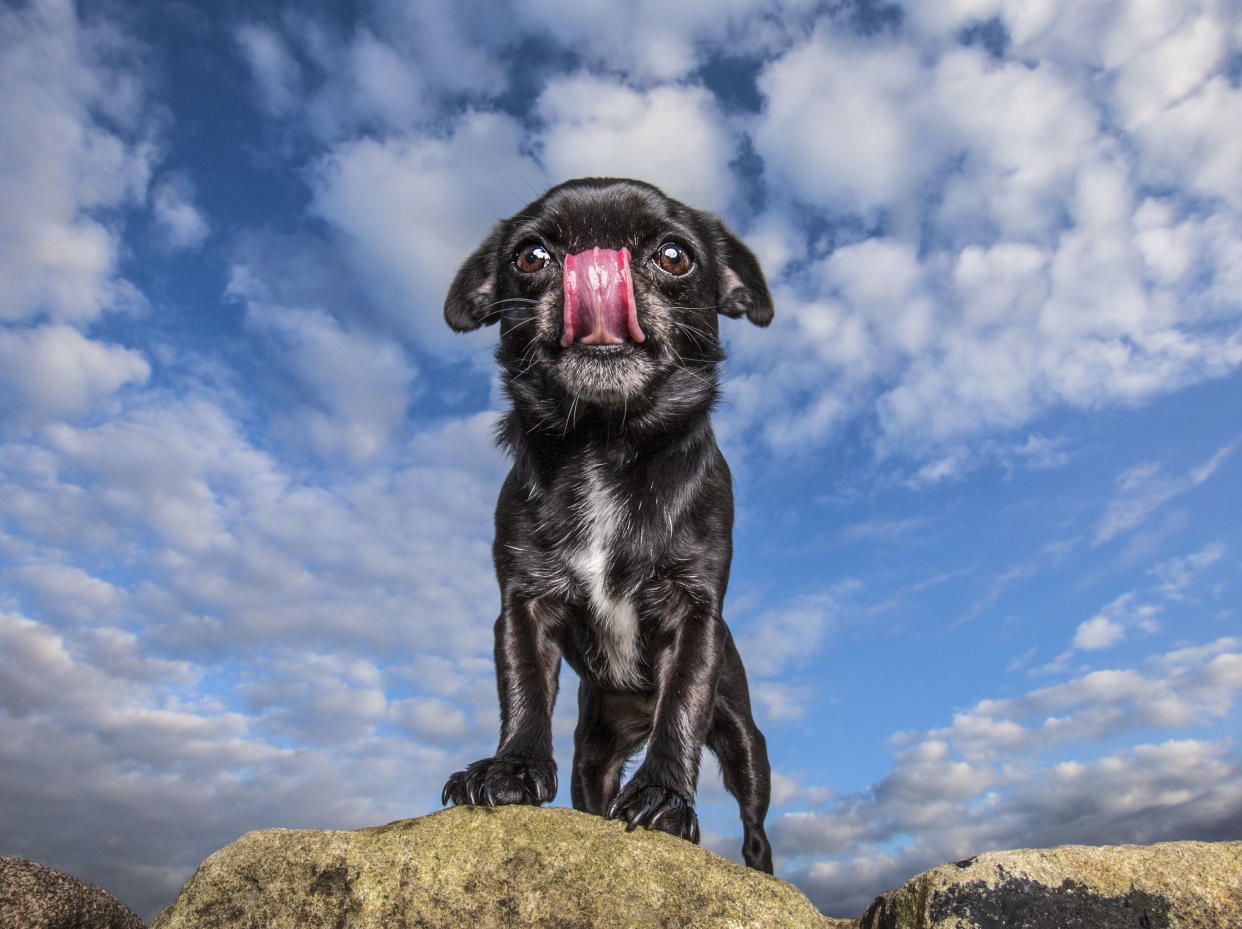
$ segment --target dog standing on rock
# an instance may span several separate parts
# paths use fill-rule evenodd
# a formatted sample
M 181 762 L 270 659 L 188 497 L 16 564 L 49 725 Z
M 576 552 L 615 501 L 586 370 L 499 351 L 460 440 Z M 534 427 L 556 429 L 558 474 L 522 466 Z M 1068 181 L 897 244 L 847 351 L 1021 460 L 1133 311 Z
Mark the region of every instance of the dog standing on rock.
M 672 833 L 697 844 L 699 828 L 694 802 L 703 745 L 720 761 L 725 786 L 738 801 L 744 830 L 743 857 L 748 866 L 771 873 L 771 849 L 763 825 L 770 798 L 770 770 L 764 739 L 753 719 L 744 667 L 722 614 L 732 552 L 733 505 L 730 472 L 713 436 L 709 415 L 718 394 L 718 313 L 766 326 L 773 317 L 772 300 L 757 259 L 717 218 L 668 198 L 652 185 L 628 180 L 589 178 L 562 183 L 497 227 L 458 271 L 445 302 L 445 320 L 458 332 L 499 323 L 498 360 L 511 407 L 499 425 L 499 439 L 515 461 L 497 500 L 493 555 L 503 603 L 495 628 L 495 660 L 501 711 L 501 734 L 496 754 L 450 776 L 442 792 L 445 804 L 543 804 L 558 790 L 551 723 L 562 657 L 580 677 L 571 788 L 573 808 Z M 622 788 L 623 765 L 645 745 L 646 757 Z

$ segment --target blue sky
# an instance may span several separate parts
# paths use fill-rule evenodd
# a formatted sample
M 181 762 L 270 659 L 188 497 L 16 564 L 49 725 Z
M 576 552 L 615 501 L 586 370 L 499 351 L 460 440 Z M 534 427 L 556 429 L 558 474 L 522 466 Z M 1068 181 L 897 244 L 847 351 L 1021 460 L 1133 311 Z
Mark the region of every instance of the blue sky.
M 489 647 L 498 598 L 489 560 L 491 510 L 506 466 L 489 437 L 501 402 L 492 371 L 490 330 L 457 337 L 441 321 L 442 297 L 455 268 L 492 226 L 557 181 L 586 174 L 636 176 L 725 217 L 761 256 L 778 304 L 773 327 L 725 326 L 730 357 L 716 429 L 734 470 L 739 514 L 727 617 L 740 644 L 774 766 L 773 836 L 778 870 L 832 915 L 857 915 L 868 899 L 930 865 L 993 848 L 1238 837 L 1242 830 L 1240 577 L 1242 485 L 1242 13 L 1235 3 L 930 0 L 919 2 L 451 3 L 94 3 L 29 0 L 0 9 L 0 767 L 0 847 L 102 884 L 150 918 L 205 856 L 246 830 L 270 826 L 354 828 L 433 811 L 446 774 L 493 749 L 498 719 Z M 737 855 L 736 810 L 708 763 L 699 795 L 705 846 Z M 557 707 L 558 761 L 568 771 L 573 699 Z

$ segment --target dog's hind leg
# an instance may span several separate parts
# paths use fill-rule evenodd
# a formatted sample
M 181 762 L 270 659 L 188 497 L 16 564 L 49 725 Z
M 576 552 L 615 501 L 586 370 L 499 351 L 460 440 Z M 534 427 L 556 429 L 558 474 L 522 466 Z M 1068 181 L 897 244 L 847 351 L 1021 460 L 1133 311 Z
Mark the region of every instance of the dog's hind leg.
M 641 748 L 650 726 L 650 709 L 639 696 L 607 692 L 583 679 L 579 685 L 578 703 L 579 707 L 578 722 L 574 737 L 575 747 L 571 780 L 571 796 L 574 809 L 602 816 L 619 791 L 625 762 Z
M 740 657 L 731 638 L 726 642 L 724 663 L 706 744 L 719 760 L 725 787 L 738 801 L 743 828 L 743 858 L 748 866 L 767 873 L 773 873 L 771 846 L 763 827 L 770 800 L 770 768 L 764 737 L 753 721 L 747 683 Z

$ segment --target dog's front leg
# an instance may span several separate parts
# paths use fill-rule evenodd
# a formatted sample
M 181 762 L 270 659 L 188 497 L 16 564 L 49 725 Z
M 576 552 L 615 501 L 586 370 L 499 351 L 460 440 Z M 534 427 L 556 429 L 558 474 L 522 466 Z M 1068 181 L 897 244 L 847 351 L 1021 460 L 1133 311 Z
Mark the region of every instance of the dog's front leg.
M 501 712 L 500 744 L 494 757 L 477 761 L 450 776 L 442 792 L 442 803 L 495 806 L 518 803 L 538 805 L 552 800 L 557 790 L 556 766 L 553 758 L 551 719 L 557 691 L 561 653 L 552 636 L 553 614 L 540 600 L 509 596 L 495 625 L 495 660 Z
M 710 720 L 723 658 L 726 629 L 717 607 L 688 606 L 673 611 L 667 616 L 655 667 L 656 701 L 645 759 L 609 807 L 608 817 L 625 819 L 629 831 L 639 826 L 660 829 L 698 844 L 700 833 L 694 803 L 701 753 Z

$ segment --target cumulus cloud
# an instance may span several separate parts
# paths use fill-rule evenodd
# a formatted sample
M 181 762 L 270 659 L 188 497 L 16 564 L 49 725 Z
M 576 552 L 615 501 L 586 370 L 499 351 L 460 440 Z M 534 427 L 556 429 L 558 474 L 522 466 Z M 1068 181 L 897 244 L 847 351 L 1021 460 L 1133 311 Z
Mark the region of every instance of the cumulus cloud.
M 660 186 L 666 193 L 697 207 L 719 211 L 727 206 L 734 187 L 729 162 L 734 159 L 738 144 L 727 127 L 713 95 L 700 86 L 662 86 L 642 93 L 619 81 L 583 74 L 550 84 L 539 98 L 536 111 L 544 127 L 538 136 L 541 158 L 554 182 L 580 176 L 615 176 L 640 178 Z
M 449 98 L 481 99 L 504 90 L 505 75 L 499 60 L 503 47 L 514 39 L 514 32 L 500 28 L 494 10 L 478 3 L 473 15 L 462 15 L 464 7 L 441 0 L 430 0 L 413 6 L 381 1 L 367 4 L 348 31 L 317 18 L 287 13 L 274 23 L 245 22 L 234 29 L 235 48 L 250 72 L 261 106 L 272 116 L 327 143 L 340 141 L 366 131 L 400 132 L 432 127 L 443 118 L 440 106 Z
M 381 334 L 353 330 L 322 309 L 307 309 L 268 302 L 247 268 L 236 268 L 228 292 L 247 303 L 247 324 L 256 335 L 270 341 L 273 349 L 272 371 L 284 371 L 292 382 L 286 405 L 275 415 L 277 432 L 291 448 L 306 445 L 330 458 L 340 454 L 357 464 L 386 448 L 404 421 L 416 372 L 397 343 Z
M 342 144 L 316 164 L 314 211 L 339 230 L 363 282 L 394 328 L 416 342 L 439 349 L 457 345 L 442 318 L 443 297 L 456 270 L 499 220 L 520 208 L 544 188 L 543 172 L 523 153 L 523 128 L 516 119 L 496 113 L 470 112 L 444 136 L 407 135 L 387 140 L 364 139 Z
M 879 451 L 941 457 L 947 477 L 980 458 L 971 447 L 982 432 L 1019 428 L 1053 409 L 1135 403 L 1235 369 L 1242 361 L 1238 306 L 1223 281 L 1237 282 L 1242 219 L 1231 196 L 1207 177 L 1228 176 L 1235 140 L 1222 135 L 1236 90 L 1222 71 L 1221 36 L 1231 28 L 1231 14 L 1208 6 L 1193 14 L 1164 3 L 1137 21 L 1117 10 L 1034 15 L 1028 4 L 924 4 L 910 14 L 913 31 L 883 32 L 862 42 L 827 24 L 767 63 L 758 81 L 766 105 L 750 127 L 770 191 L 769 214 L 755 224 L 782 274 L 776 329 L 789 389 L 780 403 L 757 400 L 733 412 L 759 429 L 778 450 L 820 440 L 860 414 L 879 423 Z M 1138 127 L 1186 106 L 1202 108 L 1202 127 L 1163 127 L 1147 135 Z M 807 209 L 825 217 L 801 255 L 780 227 L 803 225 Z M 1160 56 L 1160 92 L 1144 87 L 1136 73 L 1152 53 Z M 970 25 L 992 21 L 996 42 L 958 41 Z M 1098 92 L 1083 77 L 1092 67 L 1115 77 Z M 1142 105 L 1150 114 L 1132 125 L 1119 115 Z M 1179 139 L 1172 155 L 1157 139 Z
M 61 418 L 81 415 L 125 385 L 146 383 L 151 369 L 142 354 L 134 350 L 89 339 L 68 325 L 51 324 L 32 328 L 0 329 L 0 412 L 0 418 L 21 427 L 31 427 Z
M 1226 200 L 1200 204 L 1196 192 L 1167 178 L 1150 194 L 1157 153 L 1124 118 L 1140 100 L 1161 113 L 1205 92 L 1226 66 L 1218 51 L 1228 14 L 1207 8 L 1195 16 L 1174 15 L 1165 3 L 1150 23 L 1110 11 L 1037 17 L 1027 7 L 999 3 L 935 5 L 910 16 L 911 29 L 880 29 L 860 41 L 849 15 L 823 19 L 813 31 L 769 31 L 753 5 L 739 4 L 709 17 L 697 5 L 679 9 L 696 50 L 660 56 L 671 70 L 662 76 L 633 61 L 611 75 L 585 69 L 541 83 L 530 108 L 533 126 L 488 109 L 488 80 L 465 89 L 473 110 L 425 123 L 383 102 L 419 97 L 391 57 L 412 30 L 378 28 L 405 15 L 387 5 L 346 40 L 310 39 L 309 27 L 286 24 L 280 38 L 314 59 L 332 53 L 369 66 L 323 67 L 333 112 L 390 111 L 377 138 L 339 142 L 314 172 L 315 211 L 343 235 L 360 278 L 388 317 L 437 350 L 464 345 L 438 329 L 437 310 L 451 272 L 490 223 L 564 176 L 609 173 L 644 176 L 694 204 L 726 210 L 739 191 L 735 159 L 749 138 L 761 161 L 768 210 L 752 224 L 778 294 L 778 323 L 761 349 L 739 351 L 727 432 L 757 429 L 777 453 L 819 442 L 859 415 L 876 421 L 880 454 L 909 453 L 942 462 L 918 479 L 924 483 L 955 475 L 993 457 L 973 447 L 982 432 L 1020 428 L 1053 409 L 1136 403 L 1242 365 L 1236 287 L 1242 280 L 1242 217 Z M 685 77 L 725 33 L 750 32 L 770 57 L 757 82 L 765 105 L 758 116 L 725 116 L 718 97 Z M 536 6 L 514 32 L 553 17 L 547 39 L 603 54 L 583 30 L 607 21 L 611 12 L 591 7 L 555 15 Z M 1158 50 L 1170 97 L 1145 89 L 1126 68 Z M 747 385 L 773 375 L 749 363 L 769 356 L 773 340 L 783 358 L 777 389 L 761 397 Z M 477 38 L 503 56 L 514 40 L 476 23 Z M 1117 78 L 1097 89 L 1082 78 L 1093 67 Z M 1233 143 L 1211 135 L 1196 144 L 1211 152 Z M 993 23 L 987 41 L 969 38 L 979 23 Z M 784 13 L 791 24 L 809 13 L 793 3 Z M 1208 98 L 1209 112 L 1227 111 L 1227 100 Z M 1195 65 L 1180 65 L 1190 49 L 1203 52 Z M 462 26 L 440 44 L 457 49 Z
M 1241 762 L 1228 743 L 1180 739 L 1141 745 L 1090 761 L 1059 761 L 1048 753 L 1055 747 L 1086 745 L 1127 728 L 1176 730 L 1230 713 L 1242 688 L 1242 657 L 1236 637 L 1152 657 L 1147 674 L 1133 671 L 1096 672 L 1016 698 L 984 701 L 956 715 L 951 726 L 893 737 L 898 746 L 892 771 L 866 790 L 832 798 L 815 809 L 782 813 L 771 828 L 785 859 L 783 869 L 825 912 L 845 916 L 861 912 L 872 895 L 895 886 L 925 867 L 995 848 L 1040 847 L 1071 842 L 1105 843 L 1152 842 L 1194 834 L 1226 837 L 1242 823 Z
M 672 6 L 653 0 L 641 0 L 625 8 L 599 0 L 590 0 L 569 7 L 546 0 L 536 0 L 524 7 L 524 18 L 508 26 L 553 41 L 598 72 L 621 72 L 628 80 L 640 85 L 683 79 L 701 66 L 713 51 L 726 50 L 731 54 L 759 58 L 807 26 L 808 18 L 818 12 L 814 0 L 778 0 L 762 3 L 755 0 L 694 0 Z
M 1226 744 L 1192 740 L 1174 740 L 1156 744 L 1145 744 L 1090 762 L 1067 762 L 1038 769 L 1018 767 L 990 775 L 940 756 L 941 746 L 922 746 L 908 763 L 913 770 L 893 774 L 914 789 L 891 797 L 880 791 L 842 800 L 828 812 L 781 816 L 776 841 L 798 855 L 785 871 L 825 912 L 843 917 L 860 913 L 875 894 L 894 887 L 922 869 L 992 849 L 1080 844 L 1139 844 L 1180 839 L 1189 834 L 1225 838 L 1235 834 L 1242 816 L 1242 792 L 1236 784 L 1242 765 Z M 904 839 L 910 833 L 919 836 L 912 844 Z
M 1127 593 L 1113 601 L 1097 614 L 1078 626 L 1072 643 L 1074 648 L 1081 650 L 1097 650 L 1111 647 L 1125 638 L 1130 628 L 1139 628 L 1150 633 L 1158 627 L 1156 618 L 1162 610 L 1159 605 L 1138 603 L 1132 593 Z
M 872 211 L 894 203 L 910 193 L 936 161 L 936 146 L 924 145 L 911 103 L 923 95 L 925 77 L 918 53 L 910 47 L 884 42 L 859 46 L 824 29 L 812 39 L 794 48 L 766 67 L 758 85 L 768 102 L 755 130 L 755 145 L 765 162 L 765 169 L 813 202 L 845 211 Z
M 133 49 L 108 25 L 83 26 L 65 0 L 41 1 L 0 11 L 0 81 L 6 89 L 0 104 L 0 119 L 7 128 L 0 142 L 0 198 L 4 203 L 0 224 L 0 320 L 18 320 L 45 315 L 57 321 L 90 321 L 108 309 L 134 304 L 138 298 L 132 287 L 118 275 L 120 244 L 116 228 L 106 220 L 111 212 L 141 201 L 156 154 L 145 122 L 147 102 L 129 67 Z
M 75 873 L 105 885 L 143 913 L 152 914 L 171 899 L 180 883 L 204 856 L 257 824 L 351 827 L 362 821 L 396 818 L 427 806 L 416 785 L 441 777 L 449 762 L 440 750 L 402 738 L 376 736 L 357 740 L 346 763 L 307 740 L 291 746 L 289 740 L 263 734 L 265 723 L 225 707 L 207 692 L 194 693 L 208 670 L 188 663 L 153 659 L 123 632 L 103 630 L 91 637 L 66 636 L 20 614 L 0 611 L 0 735 L 8 750 L 0 775 L 0 805 L 15 853 L 57 862 Z M 333 695 L 335 677 L 318 675 Z M 88 837 L 106 835 L 107 852 Z M 312 712 L 322 709 L 322 700 L 309 702 Z M 186 823 L 196 824 L 188 841 Z
M 262 825 L 348 826 L 420 813 L 434 806 L 443 777 L 457 765 L 485 753 L 495 733 L 495 692 L 489 649 L 496 594 L 488 563 L 491 507 L 502 466 L 491 444 L 492 413 L 423 428 L 402 444 L 398 468 L 311 476 L 252 446 L 240 424 L 201 392 L 181 403 L 150 396 L 101 424 L 49 426 L 37 437 L 0 446 L 0 552 L 0 736 L 9 750 L 0 778 L 1 812 L 20 841 L 11 851 L 56 863 L 106 885 L 147 914 L 165 903 L 199 859 L 245 830 Z M 97 832 L 123 841 L 131 851 L 117 857 L 80 838 L 93 822 L 114 824 Z M 183 822 L 212 823 L 184 842 Z
M 8 446 L 0 512 L 14 530 L 46 552 L 62 552 L 62 561 L 110 556 L 116 564 L 132 564 L 151 581 L 128 592 L 129 601 L 162 649 L 194 652 L 225 636 L 229 642 L 256 641 L 293 632 L 310 648 L 347 643 L 418 652 L 423 642 L 435 641 L 438 654 L 472 655 L 486 646 L 495 596 L 488 566 L 491 500 L 501 477 L 499 455 L 491 448 L 490 413 L 417 434 L 402 454 L 403 467 L 340 484 L 308 482 L 248 443 L 240 427 L 219 408 L 200 399 L 142 409 L 93 427 L 51 427 L 45 446 Z M 438 444 L 455 447 L 465 464 L 438 465 L 429 450 Z

